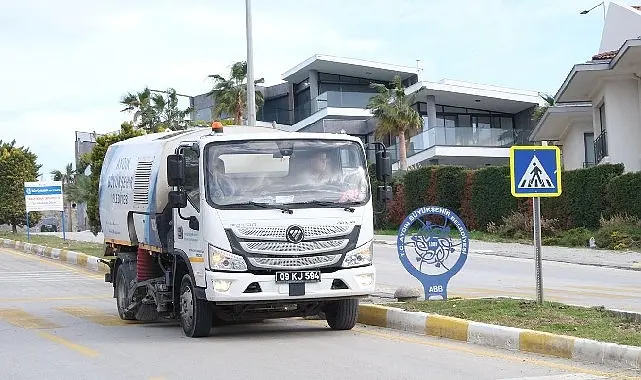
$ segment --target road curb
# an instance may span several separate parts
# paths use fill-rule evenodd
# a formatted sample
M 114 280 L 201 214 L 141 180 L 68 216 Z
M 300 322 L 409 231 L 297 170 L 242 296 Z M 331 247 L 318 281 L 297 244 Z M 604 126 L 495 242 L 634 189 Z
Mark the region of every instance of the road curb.
M 2 246 L 6 248 L 11 248 L 26 253 L 48 258 L 83 268 L 92 271 L 100 273 L 108 273 L 110 268 L 97 257 L 85 254 L 85 253 L 49 247 L 41 245 L 8 239 L 2 239 Z
M 358 322 L 362 324 L 387 328 L 454 340 L 462 342 L 506 350 L 547 355 L 571 360 L 584 363 L 603 364 L 622 368 L 639 370 L 641 366 L 641 347 L 630 346 L 603 342 L 587 339 L 530 330 L 483 323 L 423 312 L 411 312 L 396 308 L 372 304 L 360 304 L 359 309 Z

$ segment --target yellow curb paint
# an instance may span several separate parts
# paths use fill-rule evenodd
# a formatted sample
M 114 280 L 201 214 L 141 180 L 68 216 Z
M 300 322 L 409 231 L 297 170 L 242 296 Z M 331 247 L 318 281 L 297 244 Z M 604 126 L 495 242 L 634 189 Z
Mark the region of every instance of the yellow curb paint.
M 45 332 L 40 332 L 37 334 L 46 339 L 59 344 L 67 348 L 75 351 L 89 357 L 95 357 L 100 356 L 98 352 L 92 349 L 72 342 L 56 335 Z
M 60 251 L 59 260 L 62 261 L 67 262 L 67 251 L 61 249 Z
M 60 327 L 59 325 L 42 318 L 38 317 L 19 309 L 0 309 L 0 320 L 2 320 L 17 327 L 28 329 L 48 329 Z
M 360 305 L 358 311 L 358 322 L 360 323 L 382 327 L 387 327 L 387 312 L 389 308 L 377 305 Z
M 51 258 L 52 252 L 52 248 L 50 247 L 45 247 L 44 254 L 45 257 L 50 258 Z
M 426 319 L 425 327 L 425 331 L 427 335 L 437 336 L 450 339 L 462 341 L 467 341 L 468 337 L 468 332 L 469 322 L 465 320 L 451 317 L 431 314 L 429 314 Z
M 532 331 L 521 331 L 519 338 L 519 349 L 523 351 L 548 355 L 571 359 L 573 353 L 575 338 L 571 337 L 552 334 L 551 333 Z
M 141 322 L 135 321 L 126 321 L 119 318 L 119 316 L 111 314 L 92 308 L 79 306 L 80 307 L 67 306 L 69 307 L 57 307 L 56 309 L 67 314 L 80 318 L 85 319 L 97 324 L 104 326 L 121 326 L 138 324 Z
M 87 267 L 87 263 L 88 257 L 84 254 L 80 253 L 76 253 L 76 261 L 77 265 L 85 267 Z

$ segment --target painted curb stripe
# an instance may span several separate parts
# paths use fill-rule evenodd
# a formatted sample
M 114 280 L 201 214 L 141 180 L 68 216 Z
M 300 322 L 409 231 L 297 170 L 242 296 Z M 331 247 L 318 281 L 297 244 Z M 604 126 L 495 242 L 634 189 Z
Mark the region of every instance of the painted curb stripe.
M 99 258 L 94 256 L 88 255 L 84 253 L 49 247 L 40 245 L 36 245 L 32 243 L 25 243 L 8 239 L 2 239 L 2 246 L 8 248 L 13 248 L 29 254 L 33 254 L 44 257 L 60 261 L 94 271 L 105 273 L 109 271 L 109 267 L 105 264 L 101 262 Z
M 372 304 L 360 304 L 358 322 L 363 324 L 411 332 L 429 336 L 434 336 L 512 351 L 517 351 L 540 354 L 568 359 L 580 362 L 598 363 L 639 370 L 641 366 L 641 347 L 629 346 L 549 333 L 504 326 L 482 323 L 422 312 L 409 312 L 401 309 Z

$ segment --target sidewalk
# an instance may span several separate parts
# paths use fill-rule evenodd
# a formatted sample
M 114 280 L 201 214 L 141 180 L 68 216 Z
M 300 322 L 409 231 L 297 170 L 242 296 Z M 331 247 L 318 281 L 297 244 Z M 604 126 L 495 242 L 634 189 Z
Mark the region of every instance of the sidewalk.
M 544 261 L 551 261 L 585 265 L 597 266 L 631 270 L 637 270 L 641 271 L 641 253 L 630 251 L 617 251 L 582 248 L 572 248 L 552 246 L 542 246 L 542 256 Z M 516 243 L 501 243 L 470 240 L 470 248 L 469 253 L 474 254 L 481 254 L 508 257 L 534 259 L 534 249 L 533 245 L 529 245 Z M 396 237 L 387 235 L 375 235 L 374 243 L 396 246 Z

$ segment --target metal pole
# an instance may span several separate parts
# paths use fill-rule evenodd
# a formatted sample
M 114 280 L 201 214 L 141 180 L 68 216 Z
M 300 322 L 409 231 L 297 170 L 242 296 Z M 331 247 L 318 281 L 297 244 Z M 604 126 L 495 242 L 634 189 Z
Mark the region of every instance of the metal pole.
M 30 241 L 30 230 L 29 215 L 29 211 L 27 211 L 26 214 L 26 221 L 27 235 L 27 239 L 29 243 Z
M 256 116 L 255 93 L 253 58 L 252 22 L 251 7 L 251 0 L 245 0 L 246 4 L 246 28 L 247 50 L 247 97 L 248 119 L 248 126 L 256 126 Z
M 65 213 L 63 210 L 61 213 L 62 220 L 62 224 L 63 240 L 66 240 L 66 236 L 65 217 Z
M 533 218 L 535 253 L 535 269 L 536 283 L 537 303 L 542 306 L 543 303 L 543 296 L 542 273 L 541 239 L 541 224 L 540 201 L 540 197 L 533 197 Z

